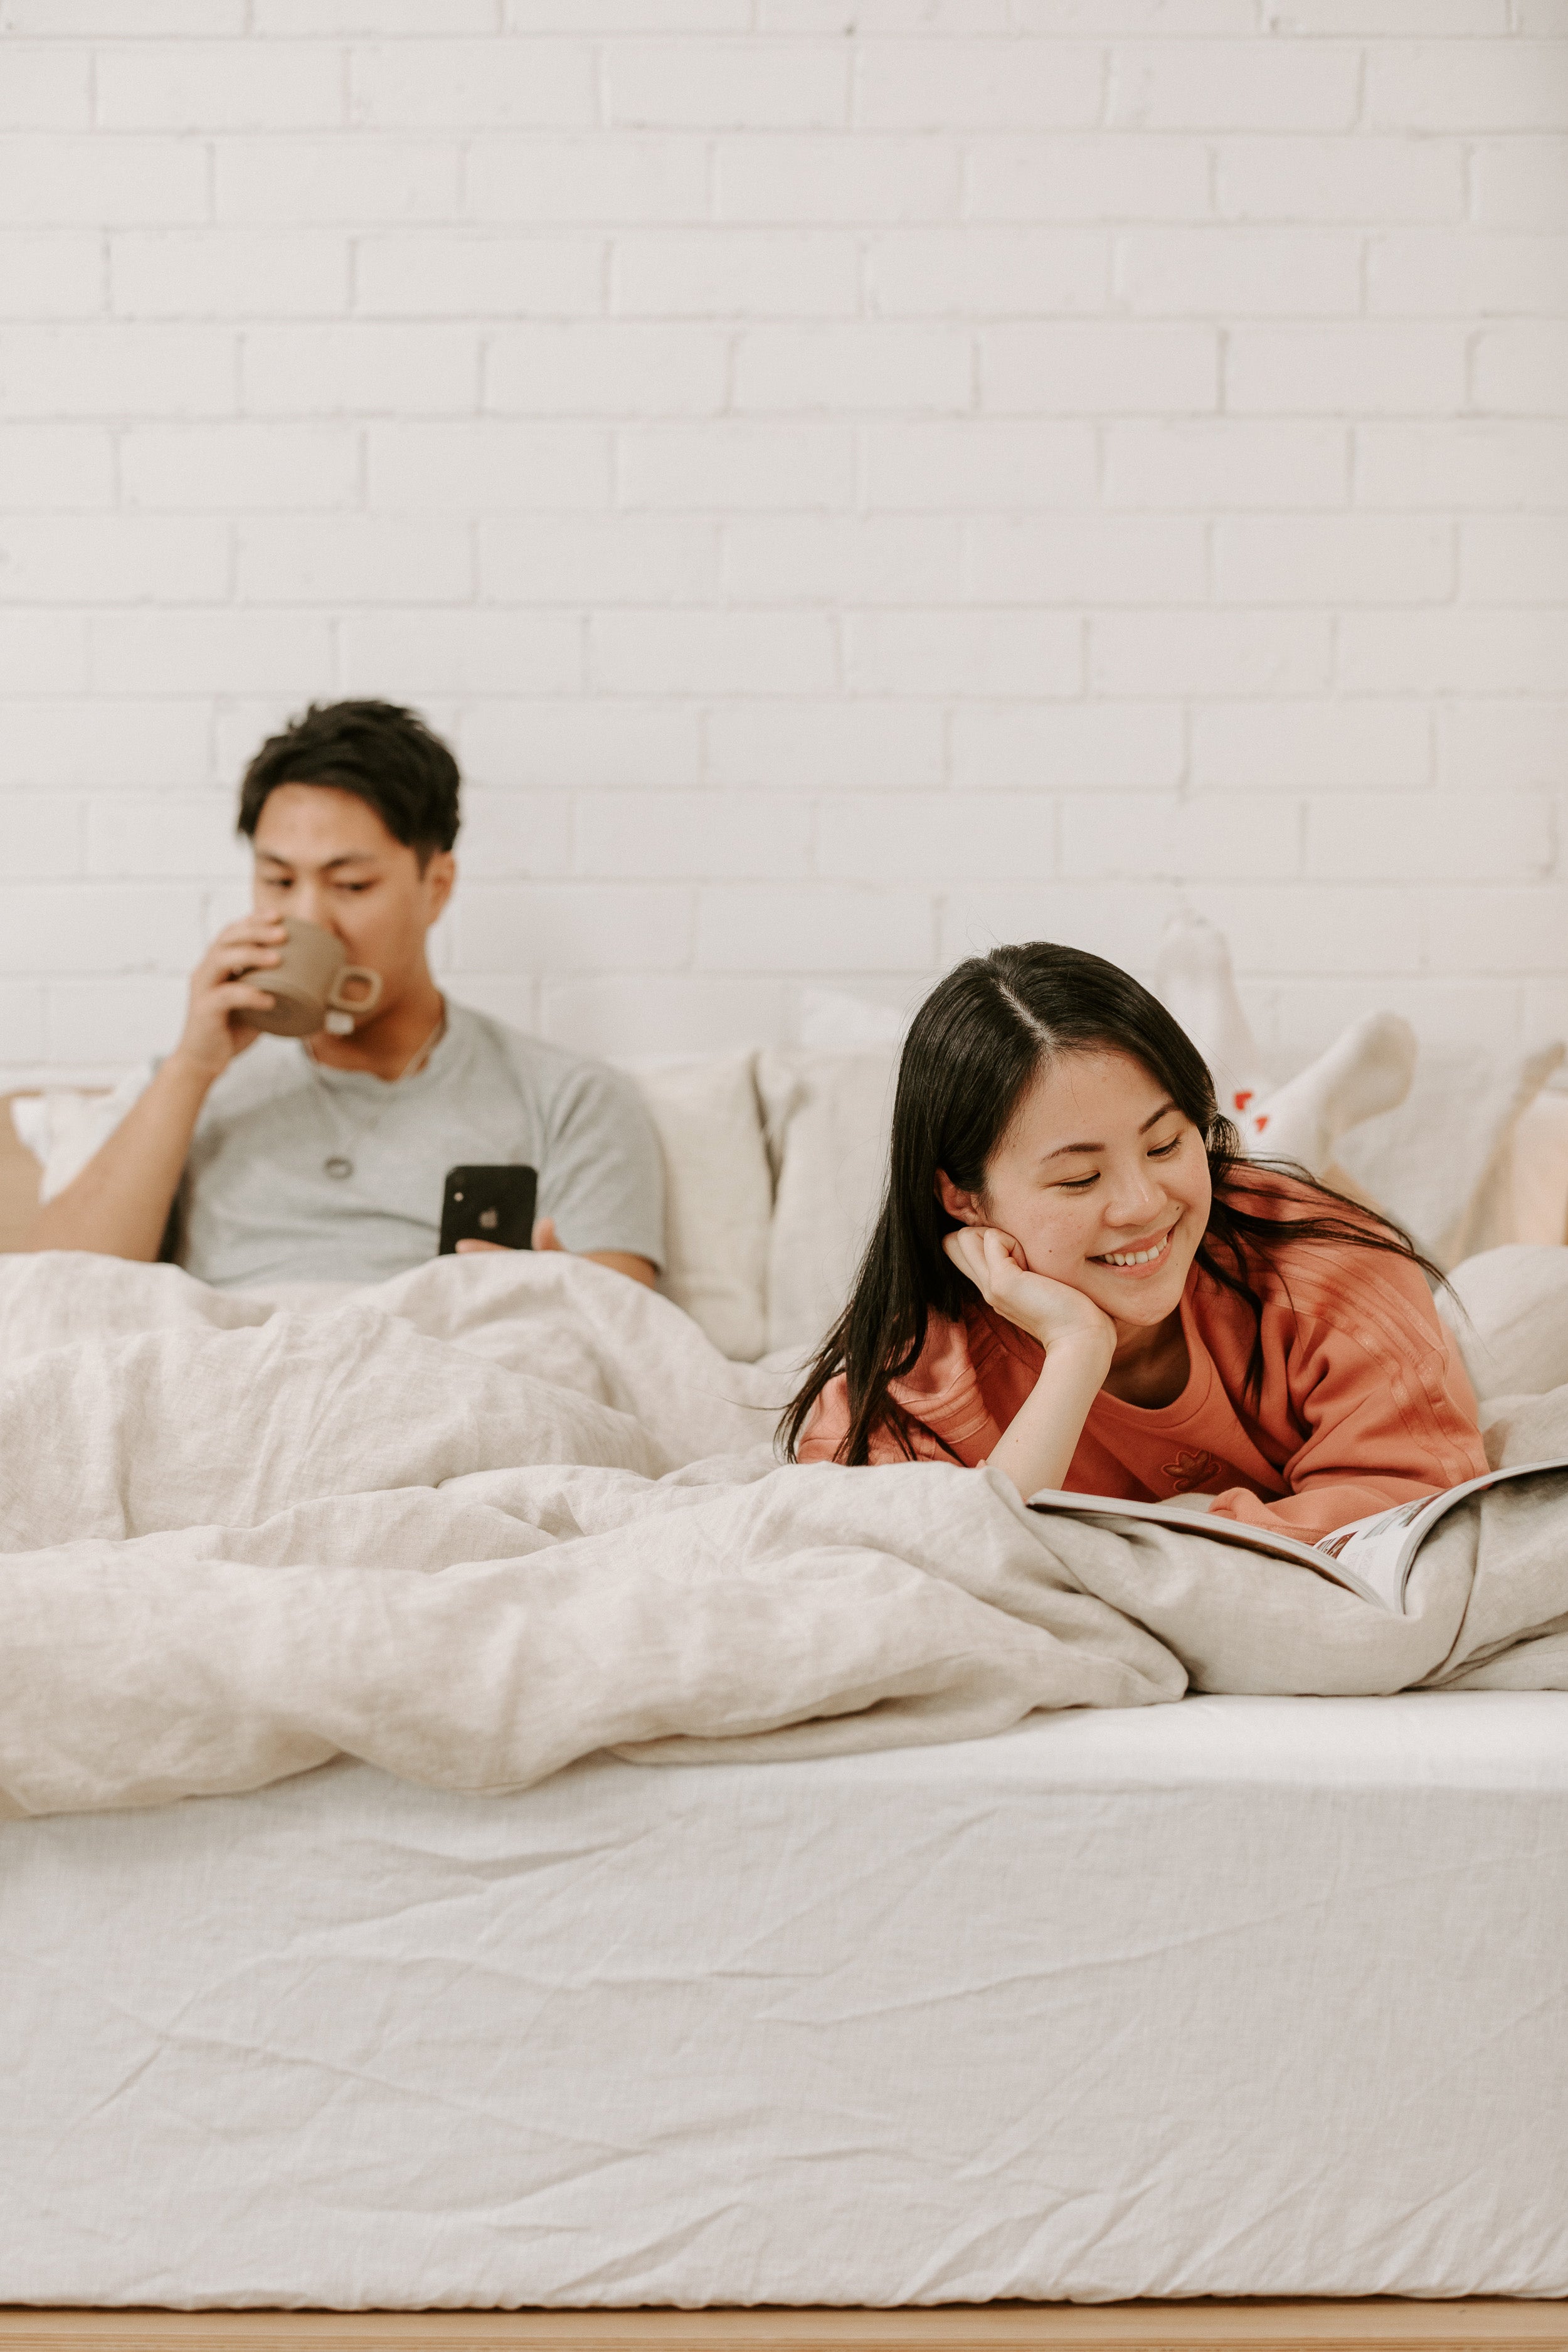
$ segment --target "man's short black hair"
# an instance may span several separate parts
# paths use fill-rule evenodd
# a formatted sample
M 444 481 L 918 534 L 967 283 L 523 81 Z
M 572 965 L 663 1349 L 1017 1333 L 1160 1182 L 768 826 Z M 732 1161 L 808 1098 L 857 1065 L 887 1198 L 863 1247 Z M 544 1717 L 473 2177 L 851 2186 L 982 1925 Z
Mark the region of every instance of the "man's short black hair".
M 248 765 L 241 783 L 237 829 L 253 838 L 266 800 L 278 786 L 292 782 L 331 787 L 354 794 L 374 810 L 394 837 L 415 851 L 423 868 L 433 853 L 451 849 L 459 826 L 459 771 L 452 753 L 416 711 L 378 700 L 351 700 L 310 706 L 281 732 L 264 742 Z

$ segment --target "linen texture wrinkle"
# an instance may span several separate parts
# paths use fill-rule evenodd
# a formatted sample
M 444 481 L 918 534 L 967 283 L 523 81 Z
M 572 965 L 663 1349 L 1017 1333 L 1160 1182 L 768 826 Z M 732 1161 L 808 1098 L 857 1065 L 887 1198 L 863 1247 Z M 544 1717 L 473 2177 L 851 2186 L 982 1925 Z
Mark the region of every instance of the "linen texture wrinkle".
M 256 1787 L 346 1753 L 435 1787 L 488 1792 L 526 1786 L 603 1748 L 660 1762 L 799 1757 L 987 1736 L 1040 1709 L 1158 1706 L 1185 1691 L 1370 1693 L 1512 1671 L 1550 1688 L 1567 1683 L 1568 1576 L 1562 1489 L 1464 1506 L 1417 1562 L 1406 1616 L 1392 1617 L 1308 1572 L 1188 1533 L 1034 1517 L 999 1474 L 942 1465 L 779 1466 L 770 1443 L 788 1377 L 725 1360 L 670 1304 L 599 1266 L 559 1255 L 445 1260 L 310 1312 L 212 1292 L 178 1272 L 85 1255 L 20 1257 L 0 1266 L 0 1792 L 27 1813 L 145 1805 Z M 1568 1449 L 1568 1390 L 1535 1401 L 1494 1439 L 1512 1460 Z
M 478 1804 L 343 1759 L 237 1799 L 5 1823 L 0 2286 L 7 2302 L 389 2308 L 966 2302 L 1243 2294 L 1561 2295 L 1568 2285 L 1568 2033 L 1552 1972 L 1568 1925 L 1560 1822 L 1568 1785 L 1568 1696 L 1426 1692 L 1380 1700 L 1195 1697 L 1180 1706 L 1042 1714 L 995 1738 L 846 1757 L 653 1774 L 598 1755 L 517 1796 Z

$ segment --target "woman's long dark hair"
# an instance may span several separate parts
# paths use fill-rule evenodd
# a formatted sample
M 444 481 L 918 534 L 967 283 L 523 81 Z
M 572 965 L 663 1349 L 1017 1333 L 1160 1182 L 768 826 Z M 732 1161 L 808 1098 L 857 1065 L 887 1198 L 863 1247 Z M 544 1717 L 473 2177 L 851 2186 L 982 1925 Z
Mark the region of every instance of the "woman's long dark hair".
M 1062 945 L 1038 942 L 1006 946 L 958 964 L 918 1010 L 901 1053 L 892 1118 L 889 1169 L 879 1212 L 846 1307 L 816 1354 L 780 1426 L 783 1447 L 792 1460 L 822 1391 L 841 1370 L 847 1377 L 849 1425 L 837 1459 L 865 1465 L 874 1437 L 886 1429 L 910 1454 L 908 1420 L 889 1389 L 918 1363 L 932 1311 L 957 1319 L 979 1294 L 942 1247 L 957 1221 L 942 1209 L 935 1181 L 941 1170 L 961 1192 L 983 1192 L 987 1165 L 1036 1070 L 1064 1051 L 1119 1051 L 1139 1061 L 1205 1139 L 1214 1202 L 1195 1263 L 1249 1307 L 1255 1328 L 1244 1392 L 1254 1400 L 1262 1389 L 1262 1297 L 1248 1277 L 1248 1254 L 1267 1255 L 1283 1241 L 1347 1244 L 1410 1259 L 1437 1284 L 1444 1279 L 1399 1227 L 1284 1162 L 1247 1161 L 1235 1127 L 1219 1111 L 1211 1076 L 1196 1048 L 1167 1010 L 1133 978 L 1105 960 Z M 1292 1179 L 1323 1202 L 1322 1211 L 1284 1218 L 1248 1212 L 1246 1199 L 1278 1199 L 1278 1186 L 1247 1181 L 1256 1169 Z

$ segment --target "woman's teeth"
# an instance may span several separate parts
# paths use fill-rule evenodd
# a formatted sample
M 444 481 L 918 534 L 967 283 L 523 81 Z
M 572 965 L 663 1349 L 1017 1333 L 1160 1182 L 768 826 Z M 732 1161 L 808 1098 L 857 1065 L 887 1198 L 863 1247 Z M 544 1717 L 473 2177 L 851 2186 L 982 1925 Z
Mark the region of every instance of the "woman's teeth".
M 1128 1267 L 1147 1265 L 1159 1259 L 1168 1250 L 1173 1227 L 1158 1242 L 1142 1250 L 1130 1253 L 1104 1253 L 1098 1262 L 1119 1267 Z

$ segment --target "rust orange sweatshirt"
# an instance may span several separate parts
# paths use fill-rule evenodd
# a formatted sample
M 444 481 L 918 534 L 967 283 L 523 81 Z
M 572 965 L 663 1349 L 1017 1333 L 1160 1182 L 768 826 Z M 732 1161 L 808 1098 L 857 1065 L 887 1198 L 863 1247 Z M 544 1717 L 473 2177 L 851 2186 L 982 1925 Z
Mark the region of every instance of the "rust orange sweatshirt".
M 1261 1394 L 1247 1401 L 1243 1383 L 1254 1328 L 1246 1305 L 1194 1265 L 1179 1306 L 1190 1364 L 1183 1394 L 1164 1408 L 1138 1408 L 1101 1391 L 1093 1403 L 1065 1481 L 1068 1490 L 1151 1501 L 1185 1493 L 1215 1495 L 1212 1513 L 1314 1539 L 1350 1520 L 1454 1486 L 1486 1470 L 1474 1392 L 1418 1267 L 1403 1258 L 1351 1245 L 1286 1241 L 1249 1261 L 1249 1276 L 1263 1297 Z M 976 1300 L 959 1321 L 933 1315 L 919 1363 L 891 1391 L 909 1417 L 916 1458 L 983 1463 L 1034 1387 L 1044 1359 L 1039 1343 Z M 844 1375 L 826 1389 L 798 1450 L 802 1461 L 833 1459 L 849 1425 Z M 884 1429 L 871 1447 L 874 1463 L 905 1459 L 896 1438 Z M 1281 1209 L 1300 1193 L 1282 1187 Z

